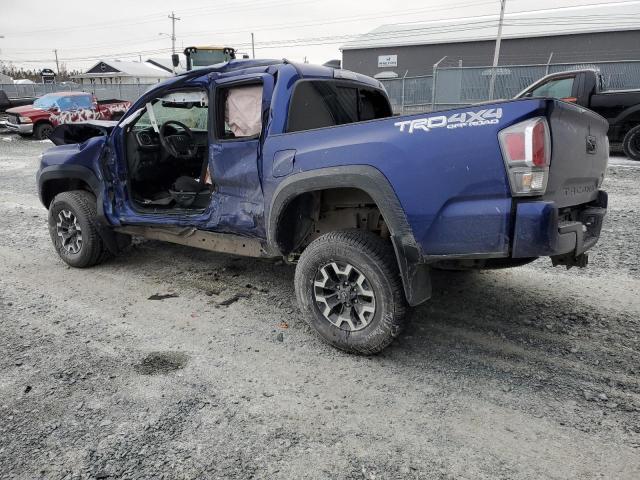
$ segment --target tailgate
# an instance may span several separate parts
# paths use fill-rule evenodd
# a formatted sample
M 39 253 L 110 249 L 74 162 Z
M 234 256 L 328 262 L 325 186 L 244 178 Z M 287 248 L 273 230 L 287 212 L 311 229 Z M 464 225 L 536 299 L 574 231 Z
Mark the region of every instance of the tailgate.
M 575 105 L 555 100 L 549 100 L 548 117 L 551 132 L 552 150 L 549 179 L 544 199 L 554 201 L 559 208 L 587 203 L 596 200 L 606 171 L 609 154 L 609 146 L 607 137 L 608 123 L 604 118 L 591 111 Z

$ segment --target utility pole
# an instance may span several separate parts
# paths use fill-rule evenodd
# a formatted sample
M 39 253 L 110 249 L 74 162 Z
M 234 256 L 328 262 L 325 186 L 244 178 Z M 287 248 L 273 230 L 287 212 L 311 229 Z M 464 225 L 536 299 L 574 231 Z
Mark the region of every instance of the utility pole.
M 55 55 L 56 63 L 56 68 L 57 74 L 59 77 L 60 73 L 59 68 L 58 53 L 57 49 L 54 49 L 53 51 Z
M 493 101 L 495 87 L 496 73 L 496 68 L 498 65 L 500 52 L 502 33 L 506 1 L 507 0 L 501 0 L 501 7 L 499 20 L 497 37 L 495 47 L 494 53 L 493 66 L 491 74 L 490 86 L 489 91 L 489 99 Z
M 172 54 L 176 54 L 175 47 L 176 38 L 175 33 L 175 22 L 181 20 L 179 17 L 176 17 L 174 12 L 172 11 L 171 15 L 167 16 L 172 20 L 172 32 L 171 36 L 172 44 Z M 175 75 L 175 67 L 173 67 L 173 72 Z
M 435 105 L 437 97 L 437 71 L 439 66 L 448 56 L 444 56 L 437 62 L 433 65 L 432 86 L 432 96 L 431 111 L 435 110 Z M 406 79 L 406 73 L 405 76 Z
M 255 47 L 254 34 L 252 31 L 251 35 L 252 53 L 252 58 L 255 59 Z
M 550 66 L 554 53 L 555 52 L 551 52 L 547 62 L 546 69 L 546 71 L 545 75 L 548 75 L 549 73 Z

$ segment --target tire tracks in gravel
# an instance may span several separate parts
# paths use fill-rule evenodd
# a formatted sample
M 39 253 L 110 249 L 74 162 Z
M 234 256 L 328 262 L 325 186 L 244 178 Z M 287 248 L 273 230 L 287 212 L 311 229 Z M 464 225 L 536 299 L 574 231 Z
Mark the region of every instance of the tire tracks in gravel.
M 0 172 L 0 211 L 6 226 L 0 238 L 0 348 L 0 436 L 11 439 L 0 446 L 0 477 L 158 477 L 163 473 L 185 478 L 470 478 L 639 478 L 638 352 L 639 282 L 630 252 L 638 202 L 630 169 L 614 174 L 606 187 L 612 191 L 612 222 L 595 253 L 592 272 L 560 271 L 539 263 L 510 271 L 459 275 L 434 273 L 434 299 L 412 312 L 410 325 L 396 344 L 375 358 L 346 356 L 319 342 L 300 318 L 294 304 L 291 267 L 150 242 L 138 243 L 118 258 L 92 270 L 71 270 L 55 257 L 46 228 L 46 210 L 37 211 L 33 177 L 36 161 L 28 158 L 25 171 Z M 151 352 L 178 352 L 189 357 L 183 369 L 160 375 L 140 375 L 134 367 Z M 174 291 L 179 297 L 156 302 L 146 300 L 151 294 Z M 218 305 L 227 295 L 248 293 L 225 308 Z M 42 149 L 25 142 L 18 148 Z

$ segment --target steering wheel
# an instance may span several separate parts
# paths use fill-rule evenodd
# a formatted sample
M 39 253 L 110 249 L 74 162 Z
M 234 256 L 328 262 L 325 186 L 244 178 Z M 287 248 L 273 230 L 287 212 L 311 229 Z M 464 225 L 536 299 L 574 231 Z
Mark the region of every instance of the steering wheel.
M 189 159 L 195 157 L 197 153 L 197 145 L 192 131 L 184 124 L 175 120 L 170 120 L 164 123 L 163 123 L 159 130 L 159 138 L 162 145 L 169 153 L 172 156 L 179 159 Z M 183 131 L 183 133 L 168 135 L 166 133 L 166 128 L 171 125 L 179 126 Z

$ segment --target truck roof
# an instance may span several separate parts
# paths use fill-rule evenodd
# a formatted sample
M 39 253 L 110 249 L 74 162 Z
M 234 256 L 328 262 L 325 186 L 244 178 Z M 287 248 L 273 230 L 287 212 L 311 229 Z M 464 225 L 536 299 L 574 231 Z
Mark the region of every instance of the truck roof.
M 226 62 L 206 67 L 195 69 L 177 76 L 177 78 L 196 78 L 211 73 L 226 73 L 238 70 L 242 70 L 254 68 L 277 67 L 281 67 L 287 65 L 292 65 L 302 77 L 319 78 L 336 78 L 355 81 L 372 86 L 380 89 L 382 85 L 378 80 L 368 76 L 346 70 L 312 64 L 298 63 L 283 59 L 235 59 Z
M 52 97 L 56 97 L 77 96 L 81 96 L 92 95 L 92 93 L 90 92 L 78 91 L 63 91 L 59 92 L 56 92 L 48 93 L 42 96 Z

